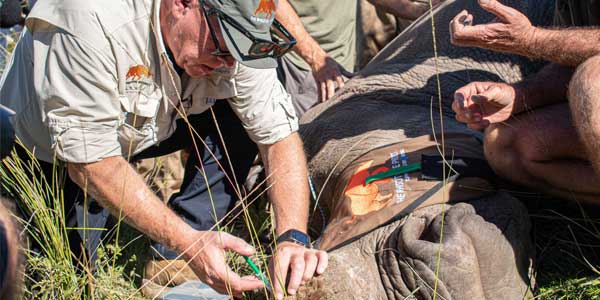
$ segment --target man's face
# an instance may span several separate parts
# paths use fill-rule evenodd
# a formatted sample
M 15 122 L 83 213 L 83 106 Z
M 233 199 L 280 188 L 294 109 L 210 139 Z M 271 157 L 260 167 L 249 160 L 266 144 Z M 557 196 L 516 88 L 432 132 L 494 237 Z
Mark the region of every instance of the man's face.
M 160 23 L 163 39 L 173 54 L 177 65 L 183 68 L 191 77 L 198 77 L 206 75 L 216 69 L 222 67 L 231 67 L 234 63 L 233 57 L 229 56 L 215 56 L 210 54 L 217 49 L 211 37 L 208 24 L 198 6 L 199 4 L 197 0 L 162 0 L 160 14 Z M 219 42 L 221 49 L 227 49 L 215 16 L 210 16 L 210 21 Z

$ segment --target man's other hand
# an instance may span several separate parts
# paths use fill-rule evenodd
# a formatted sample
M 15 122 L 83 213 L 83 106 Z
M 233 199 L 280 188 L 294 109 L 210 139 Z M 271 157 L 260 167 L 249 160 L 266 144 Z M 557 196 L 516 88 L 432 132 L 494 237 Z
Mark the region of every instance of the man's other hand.
M 312 72 L 319 90 L 320 100 L 322 102 L 326 101 L 332 98 L 338 88 L 344 87 L 344 76 L 350 77 L 353 76 L 333 59 L 323 52 L 322 55 L 317 55 L 313 60 L 311 66 Z
M 464 46 L 477 47 L 496 51 L 521 54 L 525 53 L 524 49 L 528 44 L 532 42 L 535 35 L 536 29 L 525 15 L 513 8 L 506 6 L 495 0 L 478 0 L 480 6 L 497 17 L 491 22 L 486 24 L 472 25 L 474 17 L 468 11 L 464 10 L 457 15 L 450 23 L 451 39 L 452 44 L 459 46 Z
M 514 87 L 503 83 L 485 82 L 473 82 L 459 89 L 455 93 L 452 108 L 456 114 L 456 120 L 467 124 L 470 129 L 480 130 L 486 128 L 492 123 L 496 123 L 506 121 L 512 114 L 516 97 L 516 91 Z
M 258 289 L 264 287 L 264 283 L 259 279 L 254 276 L 249 276 L 241 277 L 230 269 L 227 263 L 225 256 L 225 250 L 233 251 L 241 255 L 250 256 L 254 254 L 255 249 L 243 240 L 226 233 L 210 231 L 198 231 L 191 241 L 195 242 L 189 251 L 185 255 L 191 267 L 201 280 L 221 294 L 228 294 L 238 298 L 242 297 L 242 292 Z
M 300 285 L 305 283 L 313 277 L 315 273 L 319 275 L 325 271 L 328 263 L 328 255 L 325 251 L 313 249 L 308 249 L 301 245 L 290 242 L 283 242 L 277 245 L 277 249 L 274 254 L 269 264 L 269 268 L 272 279 L 273 285 L 273 290 L 276 300 L 280 300 L 284 299 L 284 289 L 283 287 L 288 279 L 287 294 L 291 295 L 295 295 Z M 289 269 L 289 279 L 287 278 L 288 274 Z

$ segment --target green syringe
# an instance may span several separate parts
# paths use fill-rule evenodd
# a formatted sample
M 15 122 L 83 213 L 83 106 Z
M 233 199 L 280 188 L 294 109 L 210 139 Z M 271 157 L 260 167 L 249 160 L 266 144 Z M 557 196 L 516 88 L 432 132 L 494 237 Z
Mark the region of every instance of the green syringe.
M 271 288 L 271 286 L 268 280 L 264 275 L 254 263 L 248 256 L 242 256 L 253 271 L 257 277 L 263 281 L 268 291 L 272 291 Z

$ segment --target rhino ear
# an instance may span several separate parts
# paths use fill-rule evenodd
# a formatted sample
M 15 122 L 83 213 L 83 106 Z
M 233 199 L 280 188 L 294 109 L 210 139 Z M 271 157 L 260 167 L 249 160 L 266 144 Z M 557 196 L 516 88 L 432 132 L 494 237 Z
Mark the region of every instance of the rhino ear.
M 24 20 L 22 13 L 21 4 L 20 0 L 5 0 L 0 6 L 0 28 L 9 28 L 14 26 L 18 24 L 22 24 Z

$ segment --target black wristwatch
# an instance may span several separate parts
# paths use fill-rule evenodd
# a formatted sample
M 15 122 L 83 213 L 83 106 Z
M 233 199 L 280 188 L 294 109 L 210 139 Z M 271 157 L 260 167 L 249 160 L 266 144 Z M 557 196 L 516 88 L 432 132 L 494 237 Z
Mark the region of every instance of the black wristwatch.
M 277 244 L 289 241 L 297 244 L 302 245 L 307 248 L 312 248 L 310 238 L 307 234 L 300 231 L 294 229 L 290 229 L 279 236 L 276 241 Z

